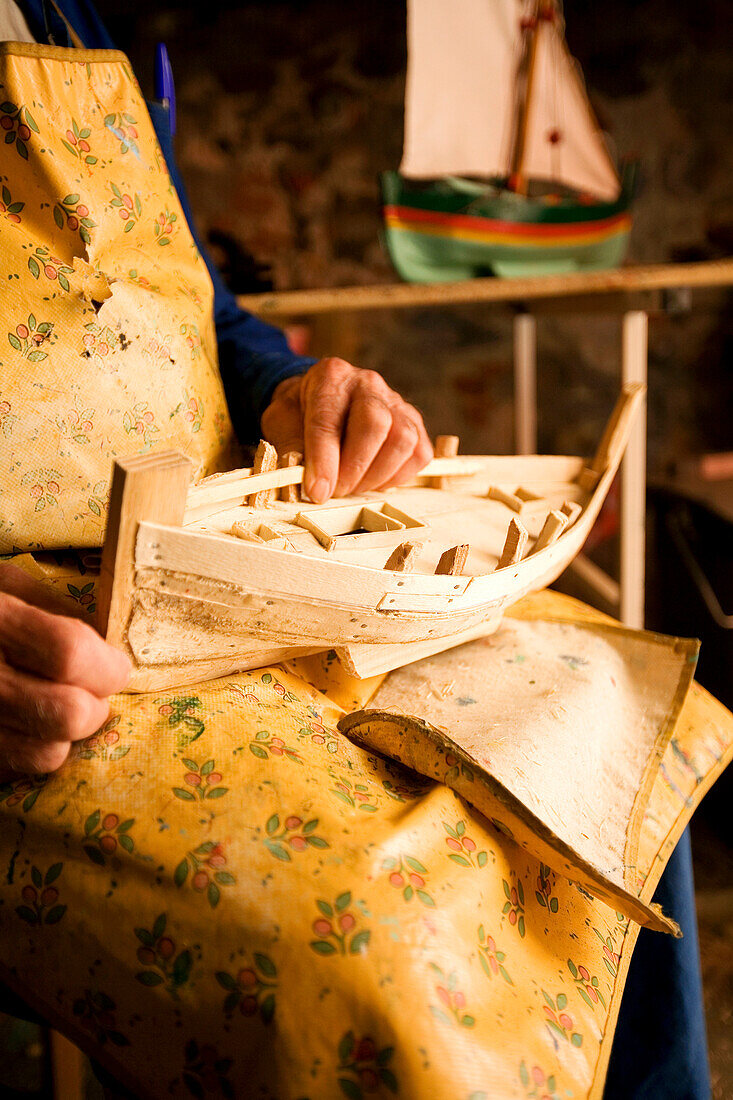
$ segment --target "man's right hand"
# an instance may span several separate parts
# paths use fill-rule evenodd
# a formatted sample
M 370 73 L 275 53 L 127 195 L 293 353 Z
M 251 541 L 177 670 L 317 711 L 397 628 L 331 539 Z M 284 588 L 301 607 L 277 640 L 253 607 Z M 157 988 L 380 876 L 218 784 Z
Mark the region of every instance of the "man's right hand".
M 0 566 L 0 777 L 7 778 L 17 774 L 50 772 L 59 768 L 69 753 L 72 742 L 91 736 L 106 720 L 109 714 L 108 696 L 124 688 L 132 670 L 127 656 L 107 644 L 91 626 L 59 611 L 59 605 L 47 590 L 15 566 L 4 564 Z

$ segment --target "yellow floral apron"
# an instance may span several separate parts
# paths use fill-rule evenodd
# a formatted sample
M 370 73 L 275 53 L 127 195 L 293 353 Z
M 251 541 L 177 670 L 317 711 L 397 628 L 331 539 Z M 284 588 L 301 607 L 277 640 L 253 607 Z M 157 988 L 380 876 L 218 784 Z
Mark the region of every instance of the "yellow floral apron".
M 0 43 L 0 271 L 2 275 L 0 326 L 0 552 L 38 548 L 98 546 L 102 541 L 112 457 L 170 447 L 191 457 L 197 477 L 232 465 L 233 434 L 218 369 L 211 280 L 191 234 L 160 149 L 140 88 L 123 53 Z
M 325 654 L 295 662 L 291 671 L 262 668 L 187 689 L 113 698 L 110 719 L 100 731 L 74 747 L 69 763 L 56 774 L 0 783 L 0 977 L 102 1064 L 138 1098 L 260 1097 L 264 1100 L 567 1100 L 600 1100 L 620 1001 L 638 928 L 607 904 L 578 891 L 564 876 L 532 857 L 452 791 L 350 742 L 336 727 L 345 710 L 362 708 L 380 681 L 349 680 Z M 640 833 L 637 866 L 643 899 L 649 901 L 676 841 L 703 794 L 733 755 L 733 719 L 702 690 L 692 686 L 659 770 Z M 72 564 L 24 557 L 18 563 L 87 610 L 94 607 L 96 577 Z M 511 615 L 582 621 L 603 616 L 549 591 L 523 601 Z

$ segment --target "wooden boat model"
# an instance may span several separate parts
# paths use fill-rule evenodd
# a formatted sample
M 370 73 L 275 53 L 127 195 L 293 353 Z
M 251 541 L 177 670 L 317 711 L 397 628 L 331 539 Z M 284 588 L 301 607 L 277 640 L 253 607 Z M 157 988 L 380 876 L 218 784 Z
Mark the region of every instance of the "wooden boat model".
M 139 456 L 115 462 L 99 593 L 99 628 L 109 641 L 127 651 L 135 666 L 130 690 L 147 691 L 192 683 L 333 648 L 348 671 L 361 677 L 383 672 L 496 630 L 504 611 L 524 595 L 551 584 L 579 552 L 597 516 L 618 467 L 645 387 L 631 384 L 624 388 L 593 460 L 570 456 L 459 456 L 455 437 L 443 437 L 437 449 L 454 453 L 434 459 L 409 485 L 315 505 L 299 499 L 304 470 L 298 455 L 277 456 L 270 444 L 260 443 L 253 468 L 211 476 L 191 488 L 189 460 L 174 452 Z

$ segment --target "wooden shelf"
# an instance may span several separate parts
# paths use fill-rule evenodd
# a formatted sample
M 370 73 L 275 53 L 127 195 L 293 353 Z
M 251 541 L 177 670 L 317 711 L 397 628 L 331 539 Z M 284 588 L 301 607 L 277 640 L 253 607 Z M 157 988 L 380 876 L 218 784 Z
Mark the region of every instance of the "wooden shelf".
M 679 288 L 733 287 L 733 257 L 721 260 L 691 263 L 632 266 L 605 271 L 502 279 L 490 277 L 443 284 L 390 284 L 289 291 L 239 296 L 238 301 L 242 308 L 269 319 L 334 312 L 450 305 L 464 303 L 521 303 L 539 300 L 634 293 Z

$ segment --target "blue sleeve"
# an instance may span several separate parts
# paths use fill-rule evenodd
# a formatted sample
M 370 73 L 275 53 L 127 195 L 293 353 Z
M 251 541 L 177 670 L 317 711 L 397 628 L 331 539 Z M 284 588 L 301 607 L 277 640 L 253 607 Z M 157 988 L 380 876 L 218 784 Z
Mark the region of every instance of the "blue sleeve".
M 234 296 L 226 287 L 196 233 L 189 203 L 174 157 L 167 112 L 160 104 L 148 102 L 148 107 L 168 168 L 190 228 L 210 273 L 214 288 L 214 307 L 220 371 L 233 423 L 238 436 L 244 442 L 256 441 L 260 435 L 260 420 L 275 388 L 285 378 L 302 373 L 316 361 L 312 358 L 297 356 L 291 352 L 281 331 L 239 308 Z M 66 17 L 88 49 L 114 48 L 114 44 L 90 0 L 57 0 Z M 22 7 L 34 35 L 40 42 L 46 39 L 42 0 L 23 0 Z M 66 29 L 51 7 L 50 27 L 57 45 L 69 45 Z

